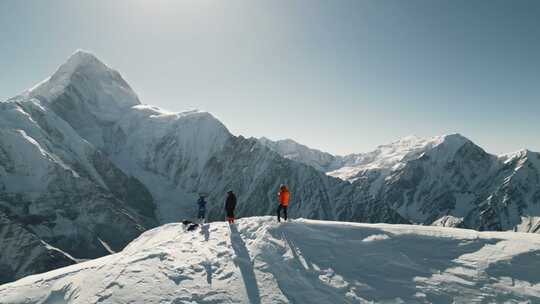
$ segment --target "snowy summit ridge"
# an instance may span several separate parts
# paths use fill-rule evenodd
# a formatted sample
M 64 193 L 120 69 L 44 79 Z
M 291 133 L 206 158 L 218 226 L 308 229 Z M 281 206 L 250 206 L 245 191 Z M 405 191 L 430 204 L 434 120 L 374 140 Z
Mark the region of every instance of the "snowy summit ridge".
M 428 138 L 423 138 L 413 135 L 401 138 L 389 144 L 380 145 L 372 152 L 351 154 L 343 156 L 329 154 L 329 153 L 307 147 L 290 139 L 272 141 L 264 137 L 259 140 L 264 144 L 277 152 L 284 157 L 309 165 L 331 176 L 352 182 L 358 179 L 359 175 L 367 170 L 382 170 L 389 171 L 397 169 L 403 166 L 406 162 L 420 157 L 425 153 L 439 146 L 439 150 L 440 157 L 450 158 L 465 144 L 472 141 L 457 133 Z
M 81 50 L 78 50 L 71 55 L 65 63 L 61 65 L 53 75 L 37 85 L 23 94 L 28 97 L 34 97 L 49 102 L 59 98 L 61 103 L 63 94 L 75 95 L 79 95 L 81 100 L 84 104 L 85 108 L 98 117 L 113 120 L 117 119 L 122 112 L 130 107 L 141 103 L 137 95 L 119 73 L 102 62 L 92 53 Z
M 540 300 L 540 286 L 534 270 L 539 268 L 540 236 L 532 234 L 493 232 L 478 232 L 469 230 L 406 225 L 366 224 L 297 220 L 279 225 L 270 217 L 242 218 L 237 224 L 230 226 L 223 222 L 213 222 L 190 232 L 181 224 L 168 224 L 146 232 L 126 247 L 122 252 L 91 261 L 22 279 L 13 283 L 0 286 L 0 297 L 5 304 L 42 303 L 194 303 L 377 303 L 515 303 Z

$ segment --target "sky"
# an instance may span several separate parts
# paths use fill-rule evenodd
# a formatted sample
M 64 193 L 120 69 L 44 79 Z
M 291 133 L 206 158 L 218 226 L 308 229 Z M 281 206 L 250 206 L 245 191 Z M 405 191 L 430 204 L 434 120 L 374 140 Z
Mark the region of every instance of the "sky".
M 212 0 L 38 1 L 0 0 L 0 100 L 12 97 L 51 75 L 77 48 L 87 50 L 121 73 L 143 102 L 174 111 L 198 109 L 210 112 L 219 119 L 236 135 L 281 139 L 290 138 L 309 146 L 336 154 L 366 152 L 404 136 L 413 135 L 426 137 L 452 133 L 461 133 L 492 153 L 504 153 L 526 148 L 540 152 L 540 1 L 460 0 L 337 0 L 260 0 Z

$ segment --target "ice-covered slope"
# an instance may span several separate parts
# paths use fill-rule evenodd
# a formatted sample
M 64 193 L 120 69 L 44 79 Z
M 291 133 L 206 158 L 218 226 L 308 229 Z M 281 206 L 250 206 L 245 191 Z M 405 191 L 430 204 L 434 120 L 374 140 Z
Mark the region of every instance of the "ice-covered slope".
M 476 231 L 448 228 L 378 224 L 361 224 L 299 220 L 278 225 L 271 217 L 241 219 L 234 227 L 221 222 L 212 223 L 192 232 L 188 231 L 180 224 L 169 224 L 144 233 L 121 252 L 113 255 L 46 273 L 25 278 L 16 282 L 0 286 L 0 298 L 4 304 L 40 303 L 280 303 L 534 303 L 540 301 L 540 281 L 536 272 L 540 267 L 540 236 L 533 234 Z

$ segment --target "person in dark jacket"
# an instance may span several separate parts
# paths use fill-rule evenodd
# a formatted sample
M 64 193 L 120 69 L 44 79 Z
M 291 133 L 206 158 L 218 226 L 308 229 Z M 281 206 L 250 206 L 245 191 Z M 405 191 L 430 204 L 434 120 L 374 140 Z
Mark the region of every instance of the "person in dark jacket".
M 230 224 L 234 223 L 234 212 L 236 205 L 237 200 L 235 195 L 232 190 L 231 190 L 227 192 L 227 197 L 226 199 L 225 208 L 227 220 Z

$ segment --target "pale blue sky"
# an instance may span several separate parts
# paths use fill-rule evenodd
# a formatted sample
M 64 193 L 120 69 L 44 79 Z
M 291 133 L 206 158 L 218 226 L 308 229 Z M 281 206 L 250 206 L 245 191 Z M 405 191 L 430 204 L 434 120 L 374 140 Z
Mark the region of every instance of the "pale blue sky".
M 11 97 L 50 75 L 74 50 L 81 48 L 92 52 L 123 75 L 144 102 L 175 111 L 197 108 L 211 112 L 225 123 L 233 133 L 248 136 L 266 136 L 273 139 L 291 138 L 313 147 L 339 154 L 363 152 L 406 135 L 430 136 L 458 132 L 470 138 L 492 153 L 509 152 L 523 148 L 540 151 L 540 1 L 458 1 L 412 0 L 296 1 L 282 0 L 262 1 L 246 0 L 224 1 L 193 0 L 181 1 L 140 0 L 124 1 L 36 1 L 0 0 L 0 98 Z

